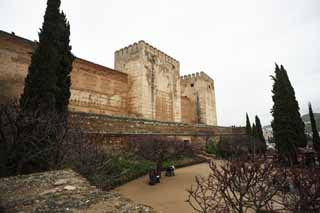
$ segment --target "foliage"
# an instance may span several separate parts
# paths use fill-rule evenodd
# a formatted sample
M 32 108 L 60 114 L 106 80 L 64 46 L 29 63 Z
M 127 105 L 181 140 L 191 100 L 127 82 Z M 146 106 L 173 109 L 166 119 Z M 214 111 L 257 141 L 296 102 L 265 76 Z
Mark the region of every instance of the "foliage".
M 276 147 L 280 154 L 283 161 L 293 164 L 297 162 L 296 152 L 298 147 L 302 147 L 306 146 L 307 141 L 304 132 L 304 124 L 302 121 L 299 111 L 299 106 L 295 96 L 295 93 L 288 76 L 286 71 L 282 65 L 280 69 L 276 64 L 275 76 L 271 76 L 274 82 L 272 91 L 273 95 L 272 97 L 274 104 L 272 110 L 273 119 L 272 124 L 274 140 L 276 144 Z
M 313 147 L 318 153 L 320 150 L 320 141 L 319 132 L 318 132 L 314 116 L 312 109 L 311 103 L 309 103 L 309 113 L 310 119 L 312 130 L 312 135 Z
M 263 135 L 263 132 L 261 122 L 258 116 L 255 116 L 255 120 L 257 135 L 257 139 L 258 139 L 265 143 L 265 139 Z
M 222 136 L 220 137 L 220 141 L 216 146 L 217 153 L 219 157 L 226 158 L 231 158 L 243 155 L 248 154 L 248 152 L 253 153 L 260 153 L 264 152 L 265 148 L 265 146 L 262 142 L 251 136 L 243 135 L 237 135 L 233 136 Z
M 251 135 L 252 132 L 251 127 L 251 126 L 249 118 L 248 113 L 246 113 L 246 133 L 247 135 Z
M 73 57 L 71 53 L 71 46 L 69 45 L 70 27 L 66 20 L 64 13 L 60 13 L 60 0 L 48 0 L 42 28 L 39 34 L 39 41 L 31 57 L 31 63 L 29 67 L 27 76 L 25 80 L 25 85 L 23 93 L 20 100 L 20 106 L 25 111 L 44 113 L 55 111 L 62 113 L 67 113 L 67 108 L 70 95 L 70 74 L 72 66 Z
M 255 138 L 259 138 L 258 137 L 257 129 L 255 123 L 253 123 L 251 132 L 251 136 Z

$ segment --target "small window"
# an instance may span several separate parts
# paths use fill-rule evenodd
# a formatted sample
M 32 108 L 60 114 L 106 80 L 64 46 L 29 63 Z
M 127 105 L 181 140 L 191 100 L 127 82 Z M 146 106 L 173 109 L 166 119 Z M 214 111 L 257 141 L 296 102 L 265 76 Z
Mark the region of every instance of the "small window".
M 194 84 L 189 85 L 192 87 L 194 87 Z
M 209 86 L 208 86 L 210 90 L 211 88 L 210 84 Z

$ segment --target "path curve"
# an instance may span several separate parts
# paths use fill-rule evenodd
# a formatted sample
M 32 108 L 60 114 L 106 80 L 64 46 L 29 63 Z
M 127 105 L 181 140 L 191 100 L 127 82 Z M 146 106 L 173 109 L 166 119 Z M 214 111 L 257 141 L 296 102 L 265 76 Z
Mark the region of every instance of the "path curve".
M 196 176 L 208 176 L 210 169 L 207 163 L 203 163 L 179 169 L 176 170 L 176 176 L 171 177 L 167 177 L 163 176 L 161 179 L 161 183 L 153 186 L 148 185 L 148 176 L 144 176 L 119 187 L 114 190 L 128 198 L 136 202 L 141 203 L 153 207 L 156 211 L 164 213 L 173 213 L 182 212 L 184 213 L 193 212 L 191 207 L 185 201 L 187 197 L 186 189 L 190 188 L 191 184 L 193 184 Z

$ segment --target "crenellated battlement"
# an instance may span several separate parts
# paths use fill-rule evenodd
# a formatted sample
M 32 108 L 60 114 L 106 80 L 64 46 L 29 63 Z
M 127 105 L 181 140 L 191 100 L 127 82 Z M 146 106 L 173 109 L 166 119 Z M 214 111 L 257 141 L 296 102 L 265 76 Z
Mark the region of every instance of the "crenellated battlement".
M 180 79 L 183 80 L 199 79 L 213 81 L 213 79 L 207 75 L 207 74 L 202 71 L 200 73 L 198 72 L 186 75 L 180 76 Z
M 139 40 L 141 41 L 135 43 L 116 51 L 115 54 L 116 57 L 123 56 L 128 54 L 132 54 L 137 52 L 140 50 L 146 50 L 154 55 L 158 56 L 161 59 L 165 61 L 169 62 L 173 64 L 179 65 L 179 61 L 170 56 L 158 49 L 154 47 L 146 42 L 142 40 Z

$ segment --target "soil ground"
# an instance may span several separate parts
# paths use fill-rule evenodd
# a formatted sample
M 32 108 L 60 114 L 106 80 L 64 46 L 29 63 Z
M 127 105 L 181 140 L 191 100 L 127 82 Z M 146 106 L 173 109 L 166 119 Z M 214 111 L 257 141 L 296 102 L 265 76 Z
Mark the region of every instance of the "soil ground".
M 185 201 L 188 195 L 186 191 L 194 182 L 196 176 L 206 176 L 209 174 L 210 170 L 208 163 L 204 163 L 195 165 L 175 170 L 176 175 L 172 177 L 167 177 L 162 174 L 161 182 L 153 186 L 148 185 L 148 176 L 144 176 L 119 187 L 114 190 L 118 192 L 128 198 L 136 202 L 144 204 L 153 207 L 156 211 L 164 213 L 173 213 L 182 212 L 184 213 L 193 212 L 191 207 Z

